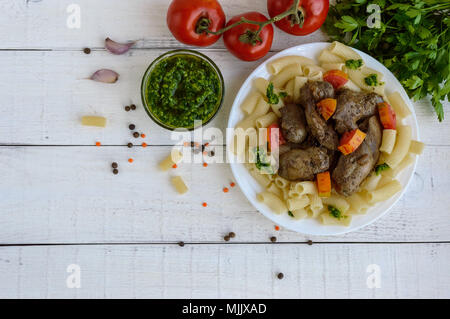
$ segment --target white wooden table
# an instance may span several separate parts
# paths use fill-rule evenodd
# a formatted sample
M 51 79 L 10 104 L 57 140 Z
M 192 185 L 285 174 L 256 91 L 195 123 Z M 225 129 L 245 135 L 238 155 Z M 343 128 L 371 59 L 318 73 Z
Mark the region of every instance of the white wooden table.
M 389 214 L 370 226 L 348 235 L 336 237 L 308 237 L 285 230 L 275 231 L 274 226 L 250 205 L 237 187 L 225 195 L 221 189 L 233 179 L 228 165 L 184 165 L 178 170 L 187 180 L 191 189 L 188 196 L 175 196 L 167 175 L 158 171 L 156 165 L 168 153 L 173 142 L 169 133 L 151 122 L 140 104 L 139 86 L 142 74 L 153 59 L 169 49 L 184 47 L 170 35 L 164 21 L 169 0 L 0 0 L 0 245 L 0 298 L 58 297 L 69 298 L 117 297 L 218 298 L 258 297 L 271 298 L 349 297 L 353 298 L 450 297 L 450 197 L 448 193 L 450 189 L 450 105 L 446 102 L 446 121 L 439 125 L 428 101 L 415 102 L 422 140 L 428 145 L 421 158 L 412 184 L 405 195 Z M 244 78 L 261 62 L 247 63 L 235 59 L 219 41 L 215 46 L 199 50 L 212 58 L 222 70 L 226 83 L 226 97 L 222 110 L 211 125 L 224 128 L 233 99 Z M 264 0 L 221 0 L 228 16 L 251 10 L 266 12 Z M 119 41 L 143 39 L 137 47 L 124 56 L 114 56 L 103 50 L 103 39 L 108 36 Z M 299 38 L 288 36 L 278 30 L 271 54 L 297 44 L 325 40 L 323 33 Z M 122 76 L 116 85 L 107 85 L 82 80 L 100 68 L 113 68 Z M 128 127 L 131 122 L 146 134 L 149 147 L 128 149 L 125 145 L 132 140 Z M 108 126 L 104 129 L 81 127 L 79 118 L 87 114 L 96 114 L 108 117 Z M 67 8 L 74 2 L 81 10 L 81 29 L 71 29 L 66 26 Z M 81 288 L 67 288 L 68 266 L 73 264 L 81 268 Z M 368 277 L 380 274 L 380 289 L 367 284 Z M 120 174 L 114 177 L 110 167 L 112 161 L 119 162 Z M 228 244 L 221 238 L 231 230 L 238 235 Z M 125 112 L 122 107 L 133 102 L 139 106 L 135 112 Z M 93 49 L 89 56 L 81 52 L 85 46 Z M 269 236 L 278 236 L 277 244 L 269 243 Z M 278 271 L 285 274 L 283 281 L 276 278 Z M 95 141 L 101 141 L 103 147 L 94 147 Z M 136 159 L 132 165 L 126 161 L 129 157 Z M 208 202 L 208 208 L 201 207 L 203 200 Z M 179 247 L 177 241 L 184 241 L 187 245 Z

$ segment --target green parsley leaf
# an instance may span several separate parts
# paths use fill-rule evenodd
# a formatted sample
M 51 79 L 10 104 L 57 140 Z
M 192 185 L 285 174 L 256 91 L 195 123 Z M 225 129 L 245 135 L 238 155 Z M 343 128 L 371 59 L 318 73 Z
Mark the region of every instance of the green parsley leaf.
M 344 216 L 339 209 L 331 205 L 328 205 L 328 210 L 331 216 L 338 219 L 347 218 L 347 216 Z
M 280 98 L 284 98 L 288 96 L 289 95 L 285 92 L 281 92 L 278 94 L 277 95 L 274 91 L 274 86 L 272 82 L 270 82 L 267 88 L 266 94 L 268 101 L 269 104 L 274 105 L 278 104 Z
M 378 75 L 376 74 L 371 74 L 364 78 L 365 85 L 366 83 L 369 86 L 377 86 L 383 83 L 379 82 L 378 81 Z
M 264 151 L 259 147 L 257 147 L 256 150 L 256 161 L 255 165 L 258 170 L 260 170 L 264 167 L 269 167 L 270 165 L 270 164 Z
M 293 213 L 290 211 L 288 211 L 288 215 L 291 217 L 294 217 Z
M 356 60 L 350 59 L 346 61 L 345 64 L 347 68 L 355 70 L 359 69 L 363 64 L 363 60 L 361 59 Z
M 386 163 L 382 163 L 384 164 L 380 164 L 375 167 L 375 173 L 376 175 L 380 175 L 382 171 L 384 171 L 390 169 L 390 166 Z
M 358 29 L 358 23 L 355 19 L 350 16 L 343 16 L 340 22 L 335 23 L 335 27 L 342 29 L 343 29 L 344 32 L 349 32 L 355 30 L 357 27 Z
M 285 98 L 289 95 L 285 92 L 281 92 L 277 95 L 281 98 Z

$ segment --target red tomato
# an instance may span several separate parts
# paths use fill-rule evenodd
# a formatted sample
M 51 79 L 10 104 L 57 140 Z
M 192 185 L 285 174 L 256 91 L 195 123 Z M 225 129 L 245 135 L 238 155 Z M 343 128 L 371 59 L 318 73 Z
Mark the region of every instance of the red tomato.
M 333 89 L 338 89 L 344 85 L 348 82 L 348 76 L 345 72 L 338 70 L 331 70 L 326 72 L 323 76 L 323 80 L 330 83 L 335 88 Z
M 299 4 L 299 9 L 303 15 L 303 25 L 296 24 L 292 25 L 292 17 L 289 16 L 275 23 L 277 27 L 286 32 L 298 36 L 303 35 L 307 35 L 317 30 L 324 23 L 328 13 L 329 7 L 329 0 L 301 0 Z M 280 14 L 290 9 L 294 5 L 294 0 L 267 0 L 268 11 L 271 18 Z
M 384 128 L 385 129 L 389 129 L 396 130 L 396 116 L 395 112 L 390 104 L 389 104 L 385 102 L 378 104 L 378 109 L 381 122 Z
M 263 28 L 259 35 L 261 41 L 256 41 L 255 43 L 243 42 L 241 36 L 258 30 L 260 26 L 251 24 L 244 23 L 229 30 L 224 33 L 224 42 L 228 50 L 239 59 L 246 61 L 252 61 L 257 60 L 265 56 L 271 48 L 273 39 L 273 33 L 274 33 L 272 25 L 268 25 Z M 264 22 L 268 20 L 263 14 L 256 12 L 249 12 L 233 17 L 227 24 L 227 26 L 239 21 L 243 17 L 249 20 L 260 22 Z
M 187 45 L 204 46 L 209 46 L 216 42 L 220 37 L 220 35 L 214 35 L 206 33 L 206 31 L 202 31 L 202 27 L 206 27 L 211 31 L 216 32 L 224 27 L 226 20 L 223 10 L 220 4 L 217 0 L 173 0 L 170 5 L 167 14 L 167 24 L 171 32 L 177 40 Z
M 267 130 L 268 134 L 268 138 L 269 148 L 271 151 L 276 149 L 281 145 L 285 144 L 286 142 L 281 132 L 281 130 L 277 122 L 269 126 Z

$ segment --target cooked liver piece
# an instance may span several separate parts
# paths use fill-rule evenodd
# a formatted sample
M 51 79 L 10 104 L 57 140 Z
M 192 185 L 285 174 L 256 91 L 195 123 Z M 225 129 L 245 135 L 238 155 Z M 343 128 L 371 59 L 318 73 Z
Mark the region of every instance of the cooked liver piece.
M 367 134 L 363 142 L 356 151 L 348 155 L 341 154 L 337 165 L 332 174 L 332 178 L 334 181 L 337 192 L 345 196 L 349 196 L 358 190 L 360 185 L 373 169 L 377 162 L 379 157 L 379 149 L 382 137 L 382 129 L 377 116 L 373 116 L 364 121 L 359 127 Z
M 331 124 L 327 124 L 324 118 L 318 113 L 316 106 L 317 102 L 325 98 L 334 98 L 334 90 L 331 84 L 327 82 L 316 81 L 314 82 L 308 82 L 301 88 L 300 95 L 301 103 L 305 110 L 305 117 L 311 133 L 318 141 L 323 146 L 331 150 L 336 150 L 338 145 L 338 136 Z
M 284 138 L 288 141 L 294 143 L 300 143 L 304 141 L 307 135 L 305 115 L 302 107 L 294 104 L 288 104 L 280 109 L 281 115 L 281 130 Z
M 337 106 L 336 111 L 332 118 L 335 120 L 335 128 L 338 133 L 342 134 L 348 131 L 358 128 L 357 123 L 363 119 L 375 115 L 377 112 L 377 104 L 383 102 L 382 97 L 375 93 L 357 92 L 345 88 L 337 91 Z
M 327 150 L 321 147 L 311 147 L 305 150 L 299 149 L 293 149 L 285 153 L 280 156 L 280 165 L 278 175 L 284 178 L 293 181 L 300 181 L 313 180 L 316 174 L 328 170 L 330 163 L 329 157 L 327 153 Z

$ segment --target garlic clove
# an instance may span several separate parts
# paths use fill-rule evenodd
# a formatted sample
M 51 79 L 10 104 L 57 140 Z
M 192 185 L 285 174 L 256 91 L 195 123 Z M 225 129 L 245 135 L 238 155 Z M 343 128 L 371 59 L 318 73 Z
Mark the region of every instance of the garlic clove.
M 105 39 L 105 47 L 108 51 L 112 53 L 112 54 L 119 55 L 123 54 L 129 51 L 130 49 L 136 42 L 131 42 L 124 44 L 116 42 L 112 40 L 109 37 Z
M 119 78 L 119 74 L 114 71 L 107 69 L 103 69 L 96 71 L 90 78 L 91 80 L 104 83 L 113 83 L 117 82 L 118 78 Z

